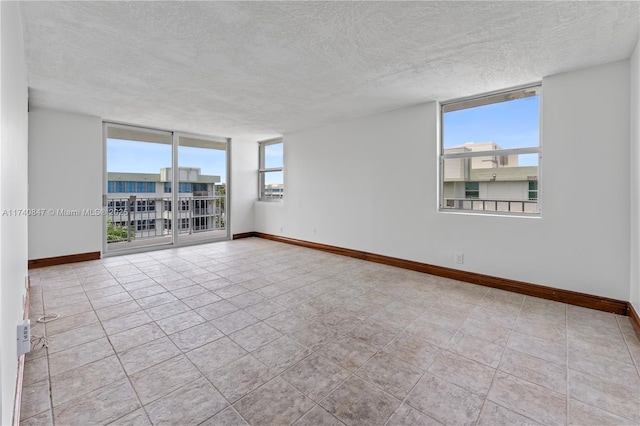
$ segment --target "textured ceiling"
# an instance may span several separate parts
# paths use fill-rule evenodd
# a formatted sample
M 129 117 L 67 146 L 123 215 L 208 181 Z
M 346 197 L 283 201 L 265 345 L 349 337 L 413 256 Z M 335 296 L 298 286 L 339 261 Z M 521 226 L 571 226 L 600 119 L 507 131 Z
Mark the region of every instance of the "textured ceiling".
M 98 116 L 104 119 L 223 136 L 249 135 L 258 139 L 432 100 L 446 100 L 538 81 L 544 76 L 629 57 L 639 36 L 640 2 L 23 2 L 22 10 L 31 104 Z

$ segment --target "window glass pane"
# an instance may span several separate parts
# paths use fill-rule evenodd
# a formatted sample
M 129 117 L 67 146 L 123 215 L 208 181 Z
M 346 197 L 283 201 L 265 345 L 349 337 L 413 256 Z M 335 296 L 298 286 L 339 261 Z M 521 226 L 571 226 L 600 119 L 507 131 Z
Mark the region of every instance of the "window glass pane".
M 282 198 L 284 194 L 283 175 L 283 171 L 275 171 L 273 172 L 264 172 L 264 185 L 263 189 L 262 198 L 269 199 L 278 199 Z
M 480 150 L 507 149 L 539 146 L 539 95 L 529 97 L 447 112 L 443 114 L 443 147 L 445 151 L 452 149 L 463 151 L 467 149 L 473 151 Z
M 274 168 L 283 167 L 283 142 L 273 144 L 264 146 L 264 168 Z
M 537 182 L 539 169 L 538 154 L 510 155 L 502 165 L 498 156 L 448 159 L 444 160 L 443 202 L 441 207 L 448 209 L 482 211 L 517 212 L 535 213 L 539 212 L 537 203 L 538 197 Z

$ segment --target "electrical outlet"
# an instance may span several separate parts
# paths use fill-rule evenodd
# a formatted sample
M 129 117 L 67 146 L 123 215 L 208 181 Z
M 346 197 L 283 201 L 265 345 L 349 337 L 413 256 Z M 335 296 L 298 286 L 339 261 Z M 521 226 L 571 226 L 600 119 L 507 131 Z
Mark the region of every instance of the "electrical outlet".
M 26 320 L 22 324 L 17 325 L 17 353 L 18 357 L 30 351 L 30 343 L 31 339 L 30 334 L 30 320 Z
M 454 256 L 455 263 L 460 264 L 464 264 L 464 254 L 462 253 L 455 253 L 455 258 Z
M 313 230 L 314 235 L 317 235 L 317 230 L 315 227 Z
M 283 233 L 283 226 L 280 226 L 280 233 Z

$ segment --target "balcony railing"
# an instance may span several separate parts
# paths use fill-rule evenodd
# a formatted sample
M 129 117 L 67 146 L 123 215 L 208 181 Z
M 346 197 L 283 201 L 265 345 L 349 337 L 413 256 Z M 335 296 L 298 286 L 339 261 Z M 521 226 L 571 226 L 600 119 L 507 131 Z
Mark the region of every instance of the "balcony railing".
M 449 210 L 472 211 L 504 212 L 519 213 L 539 213 L 537 200 L 515 200 L 466 198 L 445 198 L 443 208 Z
M 159 237 L 166 237 L 171 235 L 173 226 L 172 197 L 147 197 L 143 198 L 133 196 L 125 198 L 108 198 L 107 213 L 107 239 L 108 243 L 128 242 Z M 224 194 L 215 196 L 203 196 L 179 197 L 177 205 L 178 211 L 177 225 L 179 234 L 191 234 L 212 231 L 226 231 L 226 198 Z

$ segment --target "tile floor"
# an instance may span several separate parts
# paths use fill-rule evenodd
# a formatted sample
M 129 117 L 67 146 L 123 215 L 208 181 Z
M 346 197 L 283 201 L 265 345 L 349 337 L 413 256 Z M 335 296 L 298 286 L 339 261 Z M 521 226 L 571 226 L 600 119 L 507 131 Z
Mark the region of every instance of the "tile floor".
M 21 412 L 23 425 L 46 424 L 69 425 L 111 424 L 128 425 L 164 424 L 187 425 L 363 425 L 638 424 L 640 420 L 640 345 L 627 318 L 260 239 L 232 241 L 32 270 L 32 323 L 43 314 L 59 313 L 57 320 L 33 327 L 33 336 L 47 334 L 48 350 L 40 346 L 27 355 Z

